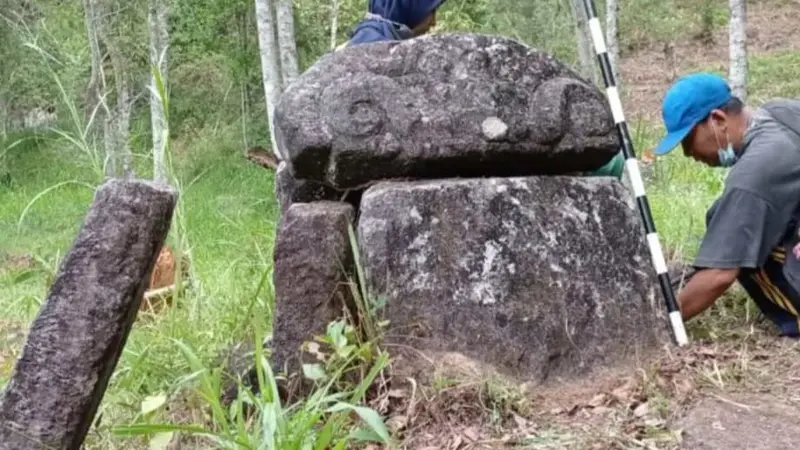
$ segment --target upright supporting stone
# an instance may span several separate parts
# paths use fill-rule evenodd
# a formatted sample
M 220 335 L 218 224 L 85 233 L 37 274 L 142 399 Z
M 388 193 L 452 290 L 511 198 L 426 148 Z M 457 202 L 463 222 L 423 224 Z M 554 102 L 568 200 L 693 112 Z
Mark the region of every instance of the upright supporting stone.
M 349 241 L 348 226 L 355 219 L 352 205 L 340 202 L 321 201 L 309 203 L 296 203 L 289 208 L 281 223 L 275 248 L 274 281 L 276 300 L 272 347 L 272 365 L 278 370 L 286 369 L 290 374 L 298 370 L 301 358 L 300 347 L 303 342 L 312 340 L 315 335 L 324 334 L 328 323 L 343 315 L 344 309 L 349 301 L 347 278 L 352 273 L 353 259 Z
M 125 344 L 157 256 L 167 236 L 178 195 L 168 188 L 143 181 L 110 180 L 99 188 L 77 238 L 62 264 L 45 303 L 31 328 L 28 339 L 0 403 L 0 450 L 40 449 L 78 450 L 82 445 Z
M 353 271 L 354 262 L 349 242 L 348 225 L 354 222 L 355 210 L 351 203 L 326 201 L 291 203 L 283 213 L 278 229 L 274 253 L 273 283 L 275 290 L 275 310 L 273 320 L 270 365 L 275 373 L 288 373 L 287 383 L 280 379 L 278 386 L 281 399 L 286 401 L 307 386 L 298 375 L 302 362 L 313 362 L 313 357 L 304 356 L 301 347 L 304 342 L 313 340 L 314 336 L 324 334 L 328 323 L 342 316 L 352 299 L 347 282 Z M 256 369 L 251 365 L 252 355 L 248 352 L 237 352 L 245 355 L 229 358 L 220 401 L 227 406 L 237 397 L 239 388 L 234 379 L 241 376 L 244 385 L 253 392 L 259 391 Z

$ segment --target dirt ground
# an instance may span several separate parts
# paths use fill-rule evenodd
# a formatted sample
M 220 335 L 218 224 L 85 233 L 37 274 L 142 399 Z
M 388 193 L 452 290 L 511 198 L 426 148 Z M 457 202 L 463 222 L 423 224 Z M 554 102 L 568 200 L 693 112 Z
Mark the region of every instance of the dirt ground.
M 735 394 L 726 399 L 721 397 L 705 399 L 693 408 L 691 412 L 680 421 L 686 437 L 684 447 L 698 450 L 713 449 L 740 450 L 769 450 L 794 448 L 800 437 L 800 429 L 797 425 L 800 418 L 800 412 L 797 397 L 787 399 L 772 395 L 759 393 L 760 394 Z
M 724 67 L 727 71 L 728 53 L 728 36 L 727 29 L 723 28 L 714 32 L 712 45 L 707 45 L 697 36 L 687 36 L 673 42 L 663 43 L 647 48 L 641 49 L 630 55 L 622 55 L 620 66 L 622 81 L 623 102 L 628 116 L 635 119 L 660 120 L 660 101 L 667 87 L 680 75 L 700 67 Z M 748 51 L 750 55 L 775 53 L 783 51 L 800 49 L 800 28 L 795 25 L 798 2 L 794 1 L 792 5 L 781 6 L 758 4 L 748 5 L 747 31 L 748 41 Z
M 27 330 L 24 324 L 12 321 L 0 319 L 0 379 L 7 379 L 10 375 L 16 361 L 21 355 L 22 345 L 24 342 Z
M 446 449 L 451 450 L 516 448 L 533 449 L 727 449 L 787 449 L 800 438 L 800 394 L 796 388 L 800 382 L 800 341 L 773 336 L 772 330 L 743 325 L 738 329 L 727 330 L 729 337 L 719 342 L 695 341 L 683 349 L 667 345 L 660 353 L 629 367 L 615 369 L 575 382 L 532 387 L 505 380 L 455 356 L 430 358 L 431 369 L 426 377 L 394 376 L 391 385 L 373 402 L 373 406 L 389 417 L 387 423 L 404 441 L 402 448 L 420 450 Z

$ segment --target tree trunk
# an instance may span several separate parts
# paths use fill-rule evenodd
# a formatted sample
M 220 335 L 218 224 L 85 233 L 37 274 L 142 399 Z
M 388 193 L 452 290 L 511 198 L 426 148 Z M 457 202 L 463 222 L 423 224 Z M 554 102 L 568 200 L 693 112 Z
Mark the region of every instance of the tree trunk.
M 597 69 L 595 61 L 593 48 L 588 28 L 588 24 L 583 7 L 582 0 L 570 0 L 571 7 L 574 21 L 576 25 L 576 37 L 578 49 L 580 72 L 583 77 L 596 84 L 598 82 Z
M 297 77 L 299 73 L 297 58 L 296 40 L 293 13 L 292 0 L 278 0 L 276 7 L 276 18 L 282 75 L 282 87 L 284 88 L 293 82 Z
M 748 68 L 747 56 L 746 15 L 746 0 L 729 0 L 729 49 L 730 53 L 729 72 L 729 80 L 733 93 L 743 101 L 746 101 L 747 94 L 746 89 L 746 83 Z
M 608 55 L 611 63 L 612 71 L 617 86 L 621 86 L 621 77 L 619 67 L 619 34 L 617 25 L 619 10 L 619 5 L 618 0 L 606 0 L 606 42 Z
M 102 67 L 102 56 L 98 34 L 99 9 L 96 0 L 84 0 L 85 19 L 91 58 L 91 69 L 89 82 L 87 88 L 84 115 L 84 119 L 88 128 L 95 132 L 101 128 L 96 125 L 98 122 L 102 123 L 103 117 L 101 104 L 103 101 L 103 93 L 105 90 L 105 79 Z
M 278 147 L 274 131 L 273 116 L 274 108 L 280 95 L 282 83 L 279 51 L 274 20 L 270 5 L 271 0 L 255 0 L 256 19 L 257 23 L 260 56 L 262 68 L 262 78 L 264 87 L 267 110 L 268 121 L 272 150 L 280 161 L 285 159 Z
M 106 169 L 106 174 L 111 177 L 130 177 L 134 175 L 133 158 L 129 140 L 131 118 L 134 99 L 131 93 L 129 68 L 122 49 L 110 31 L 114 28 L 110 21 L 113 16 L 112 11 L 100 10 L 102 1 L 91 0 L 95 15 L 98 41 L 105 47 L 112 66 L 115 97 L 112 108 L 108 106 L 109 102 L 103 100 L 104 110 L 104 145 L 108 162 Z
M 168 176 L 165 158 L 166 147 L 168 136 L 168 124 L 163 102 L 157 84 L 155 74 L 151 74 L 151 81 L 150 104 L 153 145 L 154 173 L 154 182 L 168 184 Z M 167 82 L 167 50 L 169 41 L 168 28 L 168 8 L 165 0 L 150 0 L 148 19 L 150 34 L 150 57 L 151 65 L 158 70 L 164 90 L 166 90 Z
M 332 51 L 336 48 L 337 44 L 338 25 L 339 5 L 339 0 L 332 0 L 331 11 L 331 27 L 330 36 L 331 40 L 330 45 L 330 50 Z
M 107 175 L 114 177 L 129 177 L 133 176 L 132 153 L 129 141 L 130 125 L 133 104 L 128 77 L 119 52 L 109 46 L 109 51 L 114 73 L 114 80 L 116 96 L 114 107 L 109 113 L 105 121 L 105 149 L 110 163 L 107 168 Z
M 242 129 L 243 153 L 246 157 L 247 152 L 250 147 L 248 135 L 248 121 L 251 116 L 250 111 L 251 102 L 250 95 L 250 85 L 246 77 L 240 77 L 239 82 L 241 105 L 241 121 Z M 251 55 L 250 40 L 249 32 L 250 28 L 250 8 L 238 8 L 237 21 L 238 50 L 240 55 Z M 248 62 L 251 59 L 247 58 Z

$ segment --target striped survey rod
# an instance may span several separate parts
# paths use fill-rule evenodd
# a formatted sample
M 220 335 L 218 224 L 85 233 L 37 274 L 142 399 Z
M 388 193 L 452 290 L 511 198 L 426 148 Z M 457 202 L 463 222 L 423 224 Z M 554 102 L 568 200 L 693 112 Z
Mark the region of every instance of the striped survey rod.
M 633 192 L 646 233 L 646 237 L 654 268 L 657 274 L 663 296 L 666 304 L 675 338 L 680 347 L 689 343 L 680 311 L 678 307 L 669 277 L 666 263 L 645 192 L 644 184 L 641 175 L 628 128 L 624 116 L 621 102 L 606 48 L 604 35 L 596 11 L 593 0 L 583 0 L 584 5 L 593 42 L 604 80 L 610 107 L 617 131 L 621 140 L 626 170 L 631 182 Z

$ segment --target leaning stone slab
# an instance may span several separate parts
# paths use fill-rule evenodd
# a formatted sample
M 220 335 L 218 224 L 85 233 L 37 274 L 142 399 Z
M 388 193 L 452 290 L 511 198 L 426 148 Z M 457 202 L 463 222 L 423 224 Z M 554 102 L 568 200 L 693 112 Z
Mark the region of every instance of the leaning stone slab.
M 352 275 L 353 259 L 348 230 L 354 219 L 354 208 L 346 203 L 322 201 L 317 202 L 293 204 L 281 220 L 275 247 L 273 280 L 276 300 L 272 342 L 272 367 L 278 371 L 293 374 L 299 370 L 302 363 L 318 362 L 301 350 L 302 343 L 313 340 L 315 335 L 324 335 L 329 322 L 344 316 L 348 305 L 352 304 L 349 295 L 348 276 Z
M 177 196 L 170 188 L 141 181 L 110 180 L 99 188 L 81 229 L 71 249 L 64 259 L 46 300 L 30 331 L 22 354 L 0 401 L 0 450 L 39 449 L 78 450 L 82 445 L 124 346 L 135 318 L 155 261 L 169 230 Z
M 338 189 L 366 186 L 375 181 L 387 179 L 429 179 L 433 178 L 562 174 L 599 169 L 619 151 L 619 141 L 604 93 L 549 55 L 507 38 L 474 34 L 439 34 L 407 40 L 348 47 L 323 57 L 284 91 L 275 111 L 276 135 L 298 178 L 322 181 Z
M 385 300 L 385 318 L 391 322 L 386 340 L 425 351 L 454 352 L 493 365 L 505 374 L 539 382 L 550 377 L 576 375 L 608 363 L 624 360 L 633 353 L 668 339 L 658 301 L 655 276 L 633 202 L 618 180 L 607 178 L 552 177 L 498 178 L 379 183 L 364 192 L 358 226 L 359 244 L 371 294 Z

